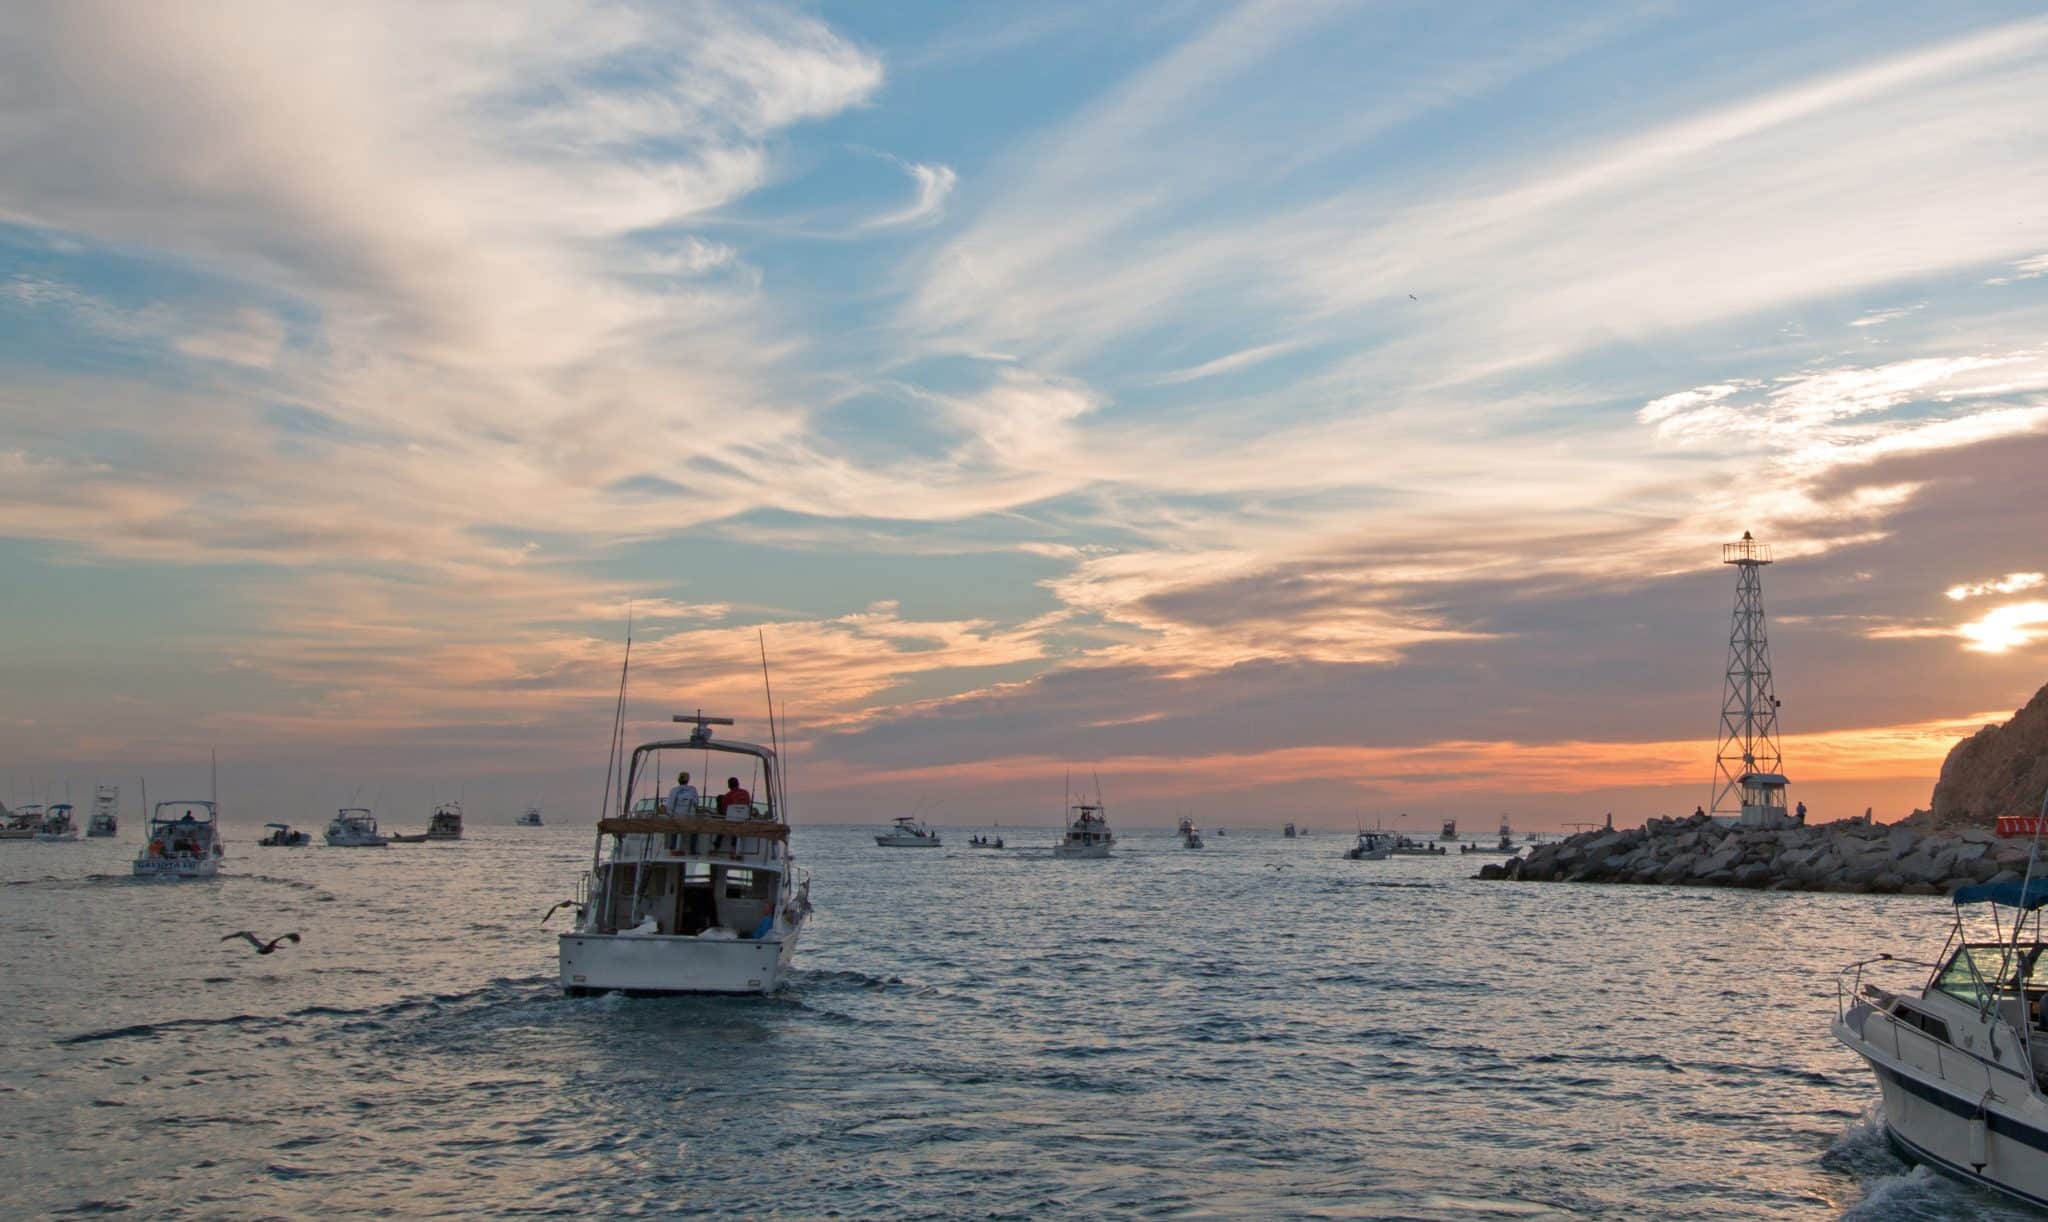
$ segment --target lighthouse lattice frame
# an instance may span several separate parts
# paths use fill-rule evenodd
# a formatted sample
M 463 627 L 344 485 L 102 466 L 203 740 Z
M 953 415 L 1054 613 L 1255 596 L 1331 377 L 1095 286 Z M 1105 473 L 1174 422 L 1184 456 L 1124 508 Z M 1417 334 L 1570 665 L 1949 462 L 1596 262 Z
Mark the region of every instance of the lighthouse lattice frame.
M 1745 804 L 1745 779 L 1752 776 L 1771 777 L 1782 795 L 1782 757 L 1778 741 L 1778 701 L 1774 693 L 1760 577 L 1761 568 L 1773 563 L 1770 547 L 1757 541 L 1746 530 L 1741 541 L 1723 545 L 1723 563 L 1738 567 L 1738 585 L 1731 625 L 1729 654 L 1710 812 L 1716 815 L 1741 815 Z

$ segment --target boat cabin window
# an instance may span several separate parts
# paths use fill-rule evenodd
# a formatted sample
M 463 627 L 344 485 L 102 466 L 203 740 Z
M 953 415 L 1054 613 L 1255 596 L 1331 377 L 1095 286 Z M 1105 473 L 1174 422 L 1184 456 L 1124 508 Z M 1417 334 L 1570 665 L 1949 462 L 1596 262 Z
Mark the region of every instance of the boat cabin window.
M 1944 1043 L 1952 1043 L 1947 1024 L 1941 1019 L 1927 1014 L 1904 1004 L 1897 1004 L 1894 1009 L 1894 1015 L 1902 1023 L 1916 1028 Z

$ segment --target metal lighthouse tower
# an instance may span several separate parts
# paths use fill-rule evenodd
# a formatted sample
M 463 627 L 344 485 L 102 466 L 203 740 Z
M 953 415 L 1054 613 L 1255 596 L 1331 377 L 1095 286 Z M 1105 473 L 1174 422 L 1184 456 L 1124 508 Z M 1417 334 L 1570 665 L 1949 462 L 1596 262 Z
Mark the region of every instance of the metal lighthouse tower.
M 1771 550 L 1745 532 L 1740 542 L 1723 545 L 1723 563 L 1738 567 L 1738 577 L 1710 812 L 1717 816 L 1738 816 L 1741 825 L 1776 826 L 1787 822 L 1786 785 L 1778 739 L 1777 715 L 1779 702 L 1774 695 L 1760 579 L 1761 568 L 1772 563 Z

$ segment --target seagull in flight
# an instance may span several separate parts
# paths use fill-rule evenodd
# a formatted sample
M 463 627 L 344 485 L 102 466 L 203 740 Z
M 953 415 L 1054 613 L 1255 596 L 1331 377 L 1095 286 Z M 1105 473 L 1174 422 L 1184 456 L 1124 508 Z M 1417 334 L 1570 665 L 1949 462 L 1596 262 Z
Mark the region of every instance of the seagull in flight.
M 285 942 L 296 944 L 302 940 L 298 932 L 291 932 L 266 942 L 250 931 L 238 931 L 222 937 L 221 942 L 228 942 L 238 938 L 246 940 L 260 956 L 274 953 Z

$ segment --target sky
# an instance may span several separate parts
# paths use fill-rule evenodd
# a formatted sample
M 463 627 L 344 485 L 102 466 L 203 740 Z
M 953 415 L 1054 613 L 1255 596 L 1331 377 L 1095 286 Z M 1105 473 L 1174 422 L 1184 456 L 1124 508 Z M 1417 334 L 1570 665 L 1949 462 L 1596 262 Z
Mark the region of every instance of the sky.
M 301 818 L 364 801 L 399 826 L 450 795 L 493 822 L 534 801 L 572 821 L 597 815 L 630 615 L 629 740 L 665 737 L 671 713 L 702 708 L 768 737 L 759 650 L 766 646 L 797 821 L 1054 822 L 1070 776 L 1131 824 L 1408 826 L 1632 822 L 1708 800 L 1735 582 L 1719 547 L 1749 530 L 1776 550 L 1763 580 L 1792 791 L 1822 819 L 1923 806 L 1948 746 L 2048 684 L 2048 20 L 2026 4 L 1102 4 L 80 3 L 0 9 L 0 798 L 16 801 L 146 775 L 156 797 L 203 785 L 214 754 L 230 816 Z

